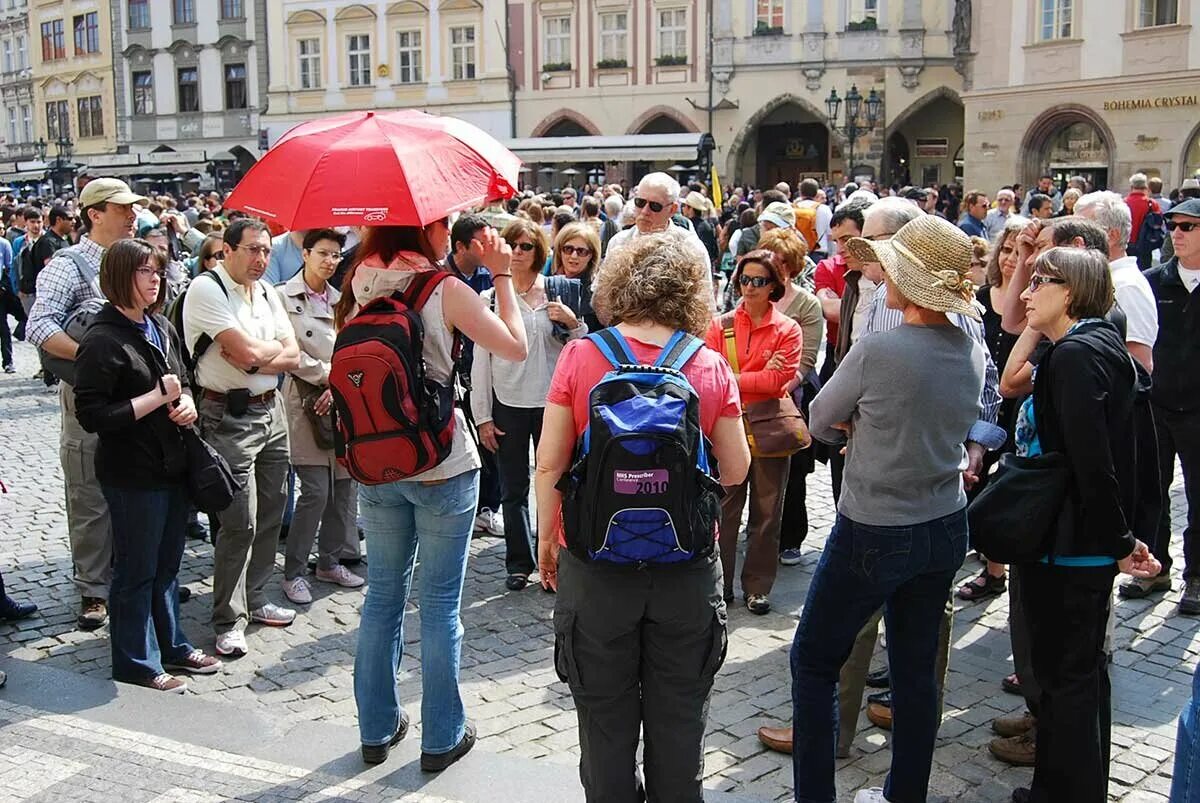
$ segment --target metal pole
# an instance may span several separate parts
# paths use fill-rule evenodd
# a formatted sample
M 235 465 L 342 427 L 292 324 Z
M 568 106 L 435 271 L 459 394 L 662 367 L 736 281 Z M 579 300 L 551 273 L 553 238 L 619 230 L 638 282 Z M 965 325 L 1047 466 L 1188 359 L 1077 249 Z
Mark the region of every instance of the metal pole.
M 707 35 L 708 39 L 707 50 L 708 95 L 707 124 L 707 132 L 712 135 L 714 118 L 713 87 L 713 9 L 714 5 L 713 0 L 707 0 Z M 708 156 L 709 166 L 711 168 L 712 155 L 710 151 Z

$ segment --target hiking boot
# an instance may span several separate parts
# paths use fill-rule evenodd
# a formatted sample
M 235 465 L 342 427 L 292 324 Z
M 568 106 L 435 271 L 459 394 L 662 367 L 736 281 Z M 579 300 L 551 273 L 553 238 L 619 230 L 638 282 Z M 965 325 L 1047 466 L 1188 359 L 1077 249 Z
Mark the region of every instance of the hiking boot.
M 1020 714 L 1001 717 L 993 720 L 992 727 L 994 732 L 1001 737 L 1010 738 L 1030 732 L 1036 725 L 1037 720 L 1029 711 L 1025 711 Z
M 97 629 L 105 624 L 108 618 L 108 614 L 106 600 L 95 597 L 82 596 L 81 601 L 81 609 L 77 621 L 77 626 L 82 630 L 89 631 Z
M 1152 578 L 1132 578 L 1120 585 L 1117 591 L 1121 597 L 1129 599 L 1140 599 L 1156 593 L 1163 593 L 1171 590 L 1172 586 L 1169 574 L 1164 573 Z
M 1184 592 L 1179 604 L 1179 613 L 1187 615 L 1195 615 L 1200 614 L 1200 577 L 1186 579 Z
M 758 729 L 757 734 L 760 741 L 764 746 L 771 750 L 789 755 L 792 755 L 793 741 L 793 731 L 790 726 L 777 728 L 764 726 Z
M 1032 729 L 1026 733 L 1006 738 L 996 738 L 990 741 L 989 750 L 995 757 L 1013 766 L 1034 766 L 1036 762 L 1036 730 Z

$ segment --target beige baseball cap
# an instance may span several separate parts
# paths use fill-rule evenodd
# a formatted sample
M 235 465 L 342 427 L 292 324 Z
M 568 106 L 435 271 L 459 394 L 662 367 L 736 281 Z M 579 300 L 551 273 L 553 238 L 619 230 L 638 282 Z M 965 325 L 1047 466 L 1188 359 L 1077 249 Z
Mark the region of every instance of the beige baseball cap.
M 148 198 L 134 193 L 126 182 L 114 178 L 98 178 L 92 180 L 85 185 L 79 196 L 79 207 L 87 207 L 108 202 L 120 204 L 140 204 L 147 207 L 150 202 Z

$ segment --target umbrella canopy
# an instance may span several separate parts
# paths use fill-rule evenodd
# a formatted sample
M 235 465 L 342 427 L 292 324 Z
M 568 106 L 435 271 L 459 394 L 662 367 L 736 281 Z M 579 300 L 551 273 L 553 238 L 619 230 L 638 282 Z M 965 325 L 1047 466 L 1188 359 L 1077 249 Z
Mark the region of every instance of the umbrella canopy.
M 581 171 L 574 168 L 567 168 L 561 171 L 563 175 L 573 176 L 580 175 Z
M 246 173 L 225 204 L 292 230 L 342 225 L 397 225 L 424 226 L 455 212 L 513 196 L 516 191 L 521 160 L 488 134 L 461 120 L 408 109 L 382 113 L 359 111 L 315 120 L 293 127 Z

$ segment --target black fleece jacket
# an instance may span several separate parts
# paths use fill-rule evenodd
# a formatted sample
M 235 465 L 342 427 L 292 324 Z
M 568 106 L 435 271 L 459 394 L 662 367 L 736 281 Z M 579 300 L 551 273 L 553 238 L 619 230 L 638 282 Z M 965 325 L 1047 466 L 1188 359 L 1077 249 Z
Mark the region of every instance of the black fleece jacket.
M 1067 500 L 1058 523 L 1052 555 L 1066 556 L 1109 556 L 1119 560 L 1131 554 L 1135 541 L 1131 531 L 1137 509 L 1138 487 L 1137 467 L 1138 455 L 1134 410 L 1139 390 L 1135 370 L 1118 328 L 1107 321 L 1085 324 L 1052 345 L 1040 362 L 1034 388 L 1035 425 L 1044 452 L 1061 452 L 1067 457 L 1071 473 Z
M 161 315 L 150 316 L 167 346 L 166 357 L 148 342 L 137 326 L 111 304 L 105 304 L 80 342 L 76 363 L 76 416 L 83 429 L 100 435 L 96 463 L 97 477 L 101 484 L 116 487 L 146 490 L 162 489 L 183 482 L 186 469 L 186 454 L 180 427 L 169 420 L 168 405 L 160 406 L 140 420 L 134 420 L 132 399 L 157 387 L 162 375 L 173 372 L 188 389 L 187 374 L 182 364 L 179 338 L 171 324 Z

